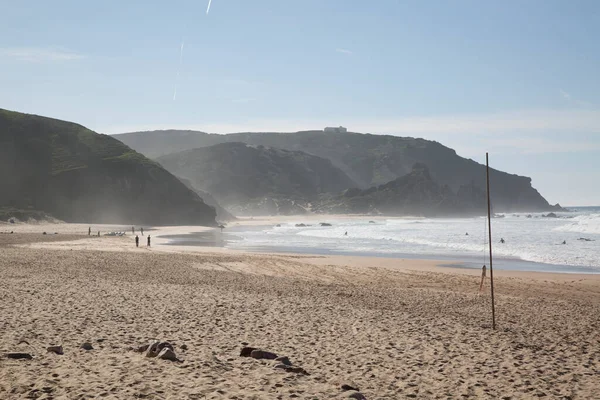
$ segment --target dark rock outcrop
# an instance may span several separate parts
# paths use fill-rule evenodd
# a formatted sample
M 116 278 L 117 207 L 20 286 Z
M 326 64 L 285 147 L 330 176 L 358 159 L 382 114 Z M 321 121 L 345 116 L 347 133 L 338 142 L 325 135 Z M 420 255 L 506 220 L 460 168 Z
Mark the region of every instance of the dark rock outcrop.
M 334 213 L 405 215 L 419 215 L 432 217 L 465 214 L 478 214 L 482 212 L 483 204 L 477 204 L 478 196 L 464 195 L 460 198 L 446 185 L 440 185 L 433 180 L 425 164 L 417 163 L 409 174 L 382 185 L 364 190 L 356 189 L 348 190 L 337 196 L 331 197 L 324 197 L 317 209 L 321 212 Z M 477 191 L 472 189 L 473 194 Z

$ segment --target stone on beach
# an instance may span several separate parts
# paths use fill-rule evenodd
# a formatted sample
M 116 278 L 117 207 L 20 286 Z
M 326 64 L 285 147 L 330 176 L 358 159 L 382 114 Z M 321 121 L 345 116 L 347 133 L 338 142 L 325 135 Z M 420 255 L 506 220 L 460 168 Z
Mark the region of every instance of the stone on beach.
M 176 355 L 173 350 L 167 347 L 164 347 L 160 352 L 157 357 L 158 359 L 162 359 L 172 361 L 179 361 Z
M 91 343 L 87 342 L 83 343 L 82 343 L 80 347 L 81 348 L 87 351 L 92 350 L 93 350 L 93 347 Z
M 11 359 L 27 359 L 29 360 L 33 358 L 29 353 L 14 352 L 10 352 L 5 354 L 5 357 Z
M 142 353 L 146 352 L 148 348 L 152 345 L 152 343 L 150 344 L 142 345 L 134 349 L 138 352 L 141 353 Z M 133 348 L 132 349 L 133 351 Z
M 61 347 L 60 345 L 57 346 L 51 346 L 47 347 L 47 351 L 50 352 L 60 355 L 62 355 L 64 354 L 62 345 Z
M 159 352 L 158 346 L 160 342 L 156 341 L 147 346 L 147 347 L 145 351 L 145 357 L 152 358 L 157 356 Z
M 256 350 L 256 348 L 250 347 L 244 347 L 241 349 L 240 356 L 243 357 L 250 357 L 252 352 Z
M 250 357 L 257 359 L 261 359 L 274 360 L 279 357 L 274 353 L 257 349 L 251 352 Z
M 288 357 L 286 356 L 280 356 L 282 357 L 278 357 L 274 360 L 282 364 L 286 365 L 291 366 L 292 364 Z
M 362 400 L 366 400 L 366 397 L 361 393 L 357 391 L 354 391 L 350 393 L 346 393 L 341 397 L 349 399 Z
M 154 341 L 148 345 L 144 345 L 137 347 L 137 352 L 144 353 L 144 357 L 153 358 L 157 357 L 161 359 L 165 359 L 174 361 L 178 360 L 174 352 L 174 348 L 171 343 L 167 342 Z
M 290 365 L 286 365 L 281 363 L 276 365 L 272 368 L 276 369 L 280 369 L 290 373 L 296 373 L 306 375 L 310 375 L 306 370 L 301 367 L 295 367 Z
M 161 342 L 157 344 L 157 349 L 159 352 L 161 351 L 165 348 L 167 348 L 171 350 L 172 351 L 174 351 L 174 348 L 172 344 L 168 342 Z

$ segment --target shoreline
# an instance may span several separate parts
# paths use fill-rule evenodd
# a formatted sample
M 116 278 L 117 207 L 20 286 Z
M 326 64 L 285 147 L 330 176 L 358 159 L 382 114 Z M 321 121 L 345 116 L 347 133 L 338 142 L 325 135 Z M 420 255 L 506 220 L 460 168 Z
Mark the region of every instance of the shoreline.
M 245 246 L 233 247 L 227 245 L 228 242 L 242 239 L 236 235 L 236 230 L 246 226 L 253 228 L 263 227 L 267 228 L 273 225 L 265 225 L 259 221 L 252 220 L 250 224 L 240 223 L 221 234 L 217 227 L 211 230 L 183 231 L 178 231 L 177 234 L 159 235 L 162 244 L 192 251 L 202 251 L 207 248 L 218 249 L 225 249 L 230 251 L 256 253 L 294 254 L 305 255 L 380 258 L 421 260 L 436 260 L 444 267 L 455 266 L 462 269 L 480 270 L 483 262 L 473 255 L 439 254 L 391 253 L 381 253 L 365 251 L 361 252 L 343 251 L 337 251 L 326 248 L 319 249 L 288 246 L 270 247 L 266 246 L 256 247 Z M 553 264 L 506 257 L 494 256 L 494 270 L 568 274 L 572 275 L 600 275 L 600 271 L 590 271 L 588 267 L 572 265 Z M 271 220 L 281 222 L 295 219 L 291 218 L 281 221 L 272 216 Z M 489 261 L 485 264 L 489 266 Z
M 64 224 L 67 228 L 63 234 L 42 236 L 31 243 L 17 245 L 21 247 L 39 249 L 120 252 L 126 252 L 147 251 L 153 253 L 206 254 L 222 254 L 238 256 L 272 256 L 300 258 L 318 266 L 324 263 L 315 260 L 328 260 L 329 264 L 338 266 L 349 265 L 375 265 L 392 269 L 424 271 L 453 274 L 480 276 L 481 272 L 479 267 L 475 268 L 463 267 L 467 263 L 462 259 L 440 259 L 433 257 L 421 257 L 410 255 L 406 257 L 396 257 L 348 254 L 322 254 L 305 252 L 268 251 L 260 250 L 252 251 L 245 249 L 233 249 L 226 247 L 208 245 L 204 246 L 195 246 L 168 244 L 169 240 L 161 236 L 178 235 L 184 235 L 192 231 L 202 233 L 217 232 L 218 228 L 195 226 L 150 227 L 144 230 L 152 235 L 152 245 L 148 250 L 144 239 L 140 235 L 140 247 L 136 248 L 133 244 L 131 233 L 121 237 L 107 236 L 96 237 L 79 234 L 74 240 L 61 240 L 68 234 L 73 234 L 81 229 L 86 224 Z M 517 270 L 509 269 L 500 269 L 496 266 L 493 271 L 496 276 L 544 280 L 548 279 L 565 280 L 582 279 L 600 282 L 600 274 L 592 273 Z M 38 235 L 30 230 L 26 229 L 26 235 Z

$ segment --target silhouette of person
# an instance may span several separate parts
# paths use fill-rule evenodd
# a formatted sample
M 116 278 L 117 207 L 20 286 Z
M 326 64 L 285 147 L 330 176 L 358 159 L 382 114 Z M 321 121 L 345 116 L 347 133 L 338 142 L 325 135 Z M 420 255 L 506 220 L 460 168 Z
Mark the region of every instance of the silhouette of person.
M 89 227 L 88 230 L 88 236 L 92 235 L 91 234 L 91 227 Z
M 152 236 L 148 235 L 147 240 L 147 247 L 150 247 L 151 245 L 151 237 Z
M 143 235 L 144 237 L 143 228 L 140 228 L 141 233 L 142 237 Z
M 505 240 L 502 238 L 501 237 L 500 243 L 505 243 Z
M 483 284 L 486 277 L 486 265 L 483 265 L 482 270 L 481 281 L 480 285 L 479 292 L 482 292 L 483 288 Z
M 98 237 L 100 237 L 100 231 L 98 231 L 97 234 Z
M 139 238 L 137 234 L 135 237 L 136 248 L 137 247 L 139 247 Z

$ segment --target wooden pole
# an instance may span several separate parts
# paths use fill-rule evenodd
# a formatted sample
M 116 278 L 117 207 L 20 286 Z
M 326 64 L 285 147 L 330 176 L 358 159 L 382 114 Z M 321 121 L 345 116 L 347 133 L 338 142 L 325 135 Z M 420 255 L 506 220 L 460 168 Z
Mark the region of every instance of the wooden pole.
M 489 258 L 490 268 L 491 294 L 492 304 L 492 326 L 495 331 L 496 328 L 495 313 L 494 290 L 493 272 L 492 255 L 492 244 L 491 221 L 491 210 L 490 191 L 489 168 L 489 157 L 487 152 L 486 155 L 486 166 L 487 188 L 488 219 L 489 246 L 489 252 L 490 260 Z

